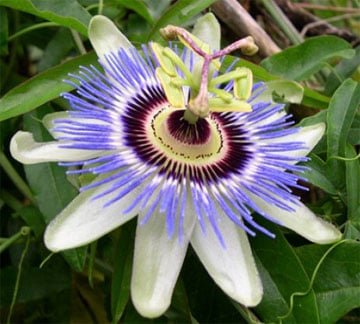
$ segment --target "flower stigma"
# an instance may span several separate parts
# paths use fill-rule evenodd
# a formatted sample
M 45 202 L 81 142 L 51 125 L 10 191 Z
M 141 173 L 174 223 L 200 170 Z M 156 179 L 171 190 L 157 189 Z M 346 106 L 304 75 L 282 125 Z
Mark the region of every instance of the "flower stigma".
M 215 112 L 251 112 L 251 105 L 246 101 L 250 98 L 253 82 L 253 78 L 251 70 L 247 68 L 237 68 L 233 71 L 218 76 L 221 65 L 219 59 L 235 50 L 241 49 L 244 54 L 249 55 L 254 55 L 258 49 L 252 37 L 247 37 L 237 41 L 221 50 L 211 52 L 210 46 L 182 28 L 170 25 L 160 30 L 163 37 L 167 40 L 172 40 L 176 38 L 196 55 L 197 64 L 200 65 L 200 72 L 197 65 L 194 69 L 192 74 L 178 55 L 169 48 L 165 48 L 155 42 L 151 44 L 152 49 L 158 61 L 160 66 L 156 68 L 156 74 L 164 89 L 167 98 L 174 108 L 184 108 L 185 104 L 183 97 L 182 87 L 187 85 L 190 89 L 190 97 L 184 113 L 183 118 L 191 124 L 197 123 L 198 118 L 205 118 L 209 116 L 210 111 Z M 219 85 L 230 82 L 234 81 L 233 94 L 219 88 Z

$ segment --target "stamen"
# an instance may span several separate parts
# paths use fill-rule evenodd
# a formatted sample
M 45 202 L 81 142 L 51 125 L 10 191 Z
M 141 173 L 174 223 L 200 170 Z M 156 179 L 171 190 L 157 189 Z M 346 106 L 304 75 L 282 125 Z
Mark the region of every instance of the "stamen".
M 249 99 L 251 95 L 252 81 L 252 74 L 250 70 L 245 68 L 241 68 L 218 77 L 209 84 L 209 75 L 210 65 L 213 64 L 218 70 L 220 67 L 218 59 L 238 49 L 242 50 L 245 55 L 252 55 L 256 53 L 258 49 L 252 37 L 247 37 L 239 40 L 221 50 L 211 53 L 210 46 L 199 39 L 182 28 L 170 25 L 160 30 L 163 37 L 169 40 L 177 38 L 186 46 L 200 56 L 203 60 L 201 71 L 200 84 L 199 86 L 189 84 L 196 95 L 189 100 L 188 107 L 192 114 L 185 113 L 184 118 L 193 123 L 194 119 L 193 115 L 203 118 L 207 117 L 212 109 L 212 103 L 209 99 L 209 92 L 219 96 L 216 102 L 215 111 L 219 111 L 218 105 L 221 106 L 221 100 L 228 104 L 230 100 L 228 97 L 224 98 L 215 86 L 220 83 L 227 82 L 235 78 L 234 87 L 234 104 L 228 106 L 224 105 L 223 111 L 234 111 L 232 107 L 241 107 L 240 111 L 249 111 L 249 105 L 244 105 L 243 101 Z M 160 64 L 166 72 L 169 68 L 167 60 L 159 59 Z M 180 58 L 175 59 L 174 56 L 171 60 L 183 70 L 183 64 L 179 62 Z M 168 57 L 176 55 L 170 49 L 171 53 L 166 52 Z M 168 73 L 173 72 L 173 66 Z M 186 79 L 189 79 L 189 76 L 185 74 Z M 158 52 L 156 45 L 155 52 Z

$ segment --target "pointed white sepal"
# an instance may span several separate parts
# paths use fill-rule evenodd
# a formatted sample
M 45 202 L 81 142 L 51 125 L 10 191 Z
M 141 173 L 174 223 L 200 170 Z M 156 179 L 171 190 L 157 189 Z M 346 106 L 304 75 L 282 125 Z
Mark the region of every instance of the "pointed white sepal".
M 214 232 L 208 224 L 206 233 L 204 234 L 199 224 L 195 228 L 191 240 L 191 244 L 208 272 L 220 288 L 228 295 L 236 301 L 248 307 L 256 306 L 261 301 L 263 293 L 262 285 L 247 237 L 246 233 L 236 225 L 223 214 L 218 220 L 218 227 L 223 236 L 225 247 L 222 246 Z
M 58 112 L 50 113 L 44 116 L 42 120 L 44 126 L 53 137 L 53 138 L 57 139 L 59 137 L 64 135 L 64 133 L 59 132 L 55 132 L 54 129 L 55 125 L 54 121 L 57 119 L 68 119 L 69 117 L 69 113 L 65 111 L 61 111 L 63 112 Z
M 311 126 L 301 127 L 297 138 L 305 143 L 306 149 L 297 152 L 298 156 L 305 156 L 309 154 L 321 139 L 323 136 L 325 132 L 326 127 L 325 123 L 319 123 Z
M 341 239 L 342 233 L 333 225 L 317 216 L 300 201 L 298 206 L 292 203 L 288 203 L 289 207 L 295 208 L 293 212 L 286 211 L 280 208 L 266 202 L 262 199 L 254 195 L 249 193 L 249 195 L 256 204 L 259 207 L 270 216 L 279 221 L 280 224 L 292 230 L 312 242 L 320 244 L 329 244 L 337 241 Z
M 72 162 L 85 160 L 97 157 L 101 155 L 102 151 L 90 150 L 83 150 L 67 148 L 62 148 L 58 141 L 39 143 L 35 141 L 31 133 L 22 131 L 18 131 L 11 140 L 10 145 L 10 150 L 11 154 L 15 159 L 24 164 L 33 164 L 45 162 Z M 60 143 L 65 144 L 67 143 Z
M 270 143 L 268 144 L 281 143 L 304 142 L 304 148 L 297 150 L 291 150 L 283 152 L 276 152 L 277 155 L 284 155 L 288 157 L 292 157 L 297 158 L 307 156 L 313 149 L 320 140 L 324 134 L 326 127 L 324 123 L 320 123 L 313 125 L 304 127 L 300 127 L 299 131 L 293 134 L 281 137 L 268 140 L 263 141 Z M 289 160 L 288 163 L 292 163 Z M 295 163 L 296 161 L 292 162 Z
M 55 252 L 81 246 L 89 243 L 99 238 L 120 226 L 132 218 L 137 215 L 138 210 L 134 210 L 127 214 L 123 212 L 128 206 L 137 196 L 139 191 L 134 190 L 116 202 L 108 206 L 104 207 L 105 203 L 115 197 L 119 192 L 118 190 L 98 199 L 93 199 L 93 197 L 105 191 L 111 187 L 114 182 L 111 182 L 83 192 L 78 195 L 47 227 L 44 237 L 45 244 L 49 250 Z M 106 176 L 101 176 L 94 181 L 102 180 Z
M 192 34 L 210 46 L 210 47 L 214 52 L 220 49 L 221 37 L 221 32 L 219 23 L 215 17 L 213 13 L 207 13 L 207 14 L 198 19 L 193 29 Z
M 56 126 L 56 120 L 61 120 L 68 123 L 70 126 L 72 122 L 76 122 L 80 124 L 87 125 L 103 125 L 105 126 L 110 124 L 101 120 L 93 118 L 92 119 L 88 118 L 82 118 L 74 117 L 69 115 L 69 112 L 64 111 L 62 112 L 58 112 L 50 113 L 44 116 L 42 120 L 44 126 L 55 139 L 57 139 L 61 136 L 66 136 L 67 134 L 63 132 L 59 132 L 54 130 Z
M 129 41 L 118 29 L 115 25 L 110 19 L 106 17 L 101 15 L 97 15 L 92 18 L 89 24 L 88 31 L 89 38 L 92 45 L 102 63 L 105 64 L 105 56 L 111 53 L 117 53 L 121 48 L 126 49 L 134 47 Z
M 166 221 L 164 215 L 155 212 L 145 225 L 138 224 L 136 234 L 134 258 L 133 270 L 131 284 L 131 294 L 133 303 L 138 312 L 144 317 L 153 318 L 161 316 L 167 309 L 170 306 L 172 294 L 185 257 L 191 233 L 192 233 L 196 219 L 192 214 L 187 213 L 187 220 L 184 225 L 184 237 L 181 242 L 176 234 L 170 239 L 166 228 Z M 140 213 L 139 222 L 141 222 L 142 217 Z M 188 212 L 191 209 L 187 208 Z

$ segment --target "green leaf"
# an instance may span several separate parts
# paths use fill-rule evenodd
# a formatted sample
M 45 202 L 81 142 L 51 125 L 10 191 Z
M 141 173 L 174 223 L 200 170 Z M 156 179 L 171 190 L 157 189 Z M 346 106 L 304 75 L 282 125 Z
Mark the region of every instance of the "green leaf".
M 304 90 L 303 99 L 301 103 L 306 106 L 318 109 L 323 109 L 327 108 L 330 101 L 330 98 L 319 93 L 307 87 L 303 87 Z M 250 62 L 242 58 L 235 64 L 234 69 L 237 67 L 244 67 L 249 68 L 252 72 L 256 81 L 273 81 L 277 80 L 282 81 L 286 81 L 279 78 L 279 77 L 270 73 L 260 66 Z M 233 56 L 226 56 L 222 64 L 221 69 L 222 73 L 226 71 L 226 70 L 234 60 L 238 60 L 238 58 Z
M 326 168 L 326 163 L 318 156 L 314 154 L 310 154 L 311 160 L 306 163 L 306 167 L 311 168 L 300 174 L 311 183 L 316 186 L 320 188 L 326 192 L 332 195 L 337 195 L 337 190 L 336 188 L 328 177 L 328 174 Z
M 170 307 L 164 315 L 167 317 L 170 322 L 177 323 L 185 323 L 198 324 L 198 321 L 192 316 L 190 308 L 189 303 L 185 286 L 182 278 L 179 278 L 176 284 L 172 298 L 171 305 Z
M 225 295 L 221 289 L 217 286 L 213 280 L 207 273 L 199 259 L 192 249 L 189 249 L 188 253 L 181 271 L 180 277 L 176 286 L 172 301 L 171 307 L 165 315 L 170 319 L 166 322 L 173 323 L 243 323 L 242 316 L 234 307 L 229 297 Z M 169 313 L 173 311 L 177 313 L 172 315 L 177 318 L 171 321 Z M 191 314 L 185 309 L 188 301 Z M 182 290 L 182 281 L 184 284 L 186 291 Z M 182 301 L 178 300 L 182 297 Z
M 306 126 L 310 126 L 319 123 L 326 123 L 327 115 L 327 111 L 323 110 L 325 111 L 321 111 L 316 114 L 315 115 L 304 118 L 298 123 L 298 126 L 304 127 Z
M 233 70 L 237 67 L 245 67 L 251 70 L 253 74 L 256 81 L 270 81 L 277 80 L 280 78 L 277 76 L 273 75 L 260 66 L 253 63 L 242 58 L 239 61 L 239 58 L 234 56 L 228 55 L 227 55 L 223 61 L 221 66 L 220 73 L 224 73 L 235 60 L 239 62 L 234 65 Z
M 173 0 L 165 0 L 155 1 L 143 0 L 146 4 L 151 15 L 153 19 L 154 20 L 158 20 L 166 9 L 169 7 L 172 1 Z
M 24 166 L 27 179 L 32 190 L 34 192 L 37 203 L 46 223 L 48 223 L 60 212 L 64 209 L 77 194 L 77 190 L 67 181 L 64 167 L 60 167 L 55 163 L 41 163 L 34 165 L 26 165 Z M 41 142 L 52 139 L 42 125 L 40 121 L 45 113 L 50 111 L 45 107 L 41 112 L 35 112 L 24 116 L 24 128 L 33 133 L 36 140 Z M 75 270 L 81 271 L 84 265 L 86 253 L 86 247 L 74 249 L 63 252 L 64 257 Z
M 134 44 L 143 44 L 147 43 L 147 33 L 144 33 L 144 31 L 150 30 L 151 26 L 148 22 L 136 14 L 129 14 L 128 19 L 127 17 L 126 29 L 125 26 L 123 31 L 128 39 L 129 40 Z
M 70 31 L 64 28 L 60 28 L 46 46 L 43 55 L 40 60 L 38 64 L 38 71 L 41 72 L 56 65 L 61 63 L 61 62 L 72 48 L 74 47 L 73 39 Z
M 7 92 L 0 100 L 0 121 L 26 113 L 49 101 L 58 97 L 63 92 L 72 91 L 73 87 L 63 82 L 64 79 L 69 79 L 68 73 L 76 73 L 81 65 L 87 66 L 91 64 L 97 64 L 96 55 L 94 52 L 89 54 L 83 55 L 47 70 L 39 74 Z
M 270 101 L 282 103 L 301 103 L 303 98 L 304 88 L 298 83 L 293 81 L 283 80 L 273 80 L 275 81 L 266 82 L 266 90 L 255 100 L 260 101 Z
M 356 111 L 359 107 L 360 103 L 360 84 L 348 78 L 337 90 L 331 100 L 328 111 L 327 118 L 327 136 L 328 158 L 335 156 L 344 156 L 345 150 L 345 145 L 349 130 L 354 118 Z
M 333 183 L 343 192 L 345 192 L 345 163 L 337 158 L 339 157 L 344 157 L 345 153 L 346 140 L 357 109 L 358 109 L 360 102 L 360 84 L 348 78 L 337 90 L 332 97 L 328 110 L 327 119 L 327 169 Z
M 339 87 L 342 81 L 346 79 L 351 77 L 351 76 L 356 70 L 360 65 L 360 45 L 356 49 L 355 55 L 350 59 L 345 59 L 340 62 L 334 69 L 332 73 L 328 76 L 326 81 L 324 93 L 330 95 Z
M 355 52 L 351 47 L 351 45 L 342 39 L 334 36 L 320 36 L 307 39 L 305 42 L 299 45 L 291 47 L 266 59 L 261 62 L 261 65 L 271 73 L 281 76 L 287 79 L 299 81 L 308 79 L 312 75 L 320 70 L 325 66 L 327 61 L 337 57 L 351 58 Z
M 116 245 L 116 249 L 114 257 L 114 271 L 112 279 L 111 296 L 111 303 L 112 323 L 118 323 L 123 314 L 130 297 L 130 285 L 132 266 L 133 258 L 134 242 L 136 223 L 136 219 L 123 225 L 120 231 L 120 237 Z
M 1 8 L 0 6 L 0 55 L 7 55 L 8 53 L 8 18 L 7 13 L 5 8 Z
M 70 273 L 66 267 L 63 266 L 57 270 L 52 268 L 45 268 L 39 269 L 39 267 L 26 268 L 22 270 L 21 282 L 17 297 L 17 303 L 24 303 L 41 299 L 53 295 L 70 288 L 71 284 L 71 277 Z M 17 268 L 13 267 L 5 267 L 0 273 L 0 280 L 1 284 L 0 295 L 0 306 L 2 307 L 10 305 L 13 294 L 17 272 Z
M 346 175 L 346 182 L 347 200 L 348 214 L 348 218 L 359 231 L 360 229 L 360 162 L 359 158 L 360 157 L 356 158 L 357 154 L 355 149 L 349 144 L 347 144 L 345 150 L 345 157 L 354 160 L 349 160 L 345 161 Z
M 351 126 L 351 129 L 349 130 L 347 142 L 353 145 L 360 145 L 360 110 L 357 110 L 357 113 L 355 114 L 353 122 Z
M 264 296 L 260 305 L 255 308 L 256 312 L 261 315 L 261 319 L 265 322 L 279 322 L 279 318 L 289 312 L 291 295 L 296 292 L 303 292 L 307 290 L 310 284 L 310 278 L 294 250 L 286 240 L 278 227 L 267 222 L 265 226 L 277 236 L 274 240 L 263 235 L 257 235 L 257 237 L 251 240 L 251 244 L 261 264 L 258 269 L 266 270 L 261 273 L 264 286 Z M 294 298 L 293 309 L 283 322 L 285 323 L 320 323 L 320 317 L 314 293 L 315 292 L 311 291 L 305 296 Z
M 256 264 L 261 278 L 264 289 L 264 295 L 262 300 L 260 304 L 255 309 L 257 314 L 259 314 L 262 320 L 267 323 L 274 322 L 278 323 L 277 316 L 288 313 L 289 307 L 288 303 L 290 301 L 280 292 L 275 281 L 273 280 L 272 276 L 269 272 L 261 262 L 259 258 L 255 255 Z M 286 323 L 297 323 L 292 313 L 287 317 Z
M 309 88 L 305 87 L 304 88 L 304 95 L 302 103 L 302 105 L 318 109 L 324 109 L 328 108 L 328 105 L 330 101 L 330 98 L 319 93 Z
M 345 229 L 344 238 L 356 240 L 360 241 L 360 230 L 353 225 L 352 224 L 349 220 L 345 225 Z M 359 213 L 360 211 L 360 205 L 359 207 Z
M 360 128 L 351 128 L 349 131 L 348 136 L 348 140 L 347 138 L 348 143 L 352 144 L 353 145 L 360 145 Z
M 31 229 L 34 234 L 38 239 L 43 234 L 45 227 L 45 223 L 43 219 L 42 220 L 42 215 L 40 211 L 36 208 L 33 206 L 26 206 L 17 211 L 17 212 L 20 216 Z
M 325 257 L 318 270 L 313 285 L 319 312 L 322 323 L 335 323 L 351 310 L 360 306 L 360 261 L 359 257 L 360 243 L 353 241 L 348 241 L 338 245 Z M 308 275 L 311 276 L 319 262 L 329 248 L 325 246 L 314 245 L 297 248 L 296 251 Z
M 132 1 L 126 0 L 118 0 L 117 2 L 121 5 L 128 9 L 130 9 L 137 13 L 137 14 L 143 18 L 151 25 L 154 23 L 154 20 L 150 13 L 148 8 L 144 2 L 140 0 L 130 0 Z
M 14 9 L 26 12 L 56 23 L 65 27 L 71 28 L 79 32 L 85 36 L 87 36 L 87 26 L 92 16 L 75 0 L 15 0 L 0 0 L 0 6 L 5 6 Z
M 150 32 L 148 36 L 148 40 L 152 40 L 156 41 L 161 39 L 159 29 L 169 24 L 180 26 L 194 16 L 198 14 L 205 9 L 215 2 L 217 0 L 204 0 L 200 1 L 186 0 L 178 0 L 171 6 L 166 11 L 159 19 L 154 26 Z

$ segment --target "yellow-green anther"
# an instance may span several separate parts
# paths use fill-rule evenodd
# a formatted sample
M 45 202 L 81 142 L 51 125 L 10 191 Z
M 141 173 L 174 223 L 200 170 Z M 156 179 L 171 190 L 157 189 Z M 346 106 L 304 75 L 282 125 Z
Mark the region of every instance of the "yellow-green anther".
M 171 60 L 173 63 L 175 65 L 183 72 L 186 80 L 190 83 L 192 82 L 192 75 L 188 68 L 186 67 L 184 63 L 178 55 L 173 51 L 169 48 L 164 48 L 163 51 L 163 55 L 167 56 L 169 60 Z
M 219 59 L 213 59 L 211 62 L 211 63 L 215 68 L 217 71 L 220 70 L 221 66 L 221 63 Z
M 243 68 L 238 68 L 234 71 L 238 71 L 238 72 L 240 76 L 239 77 L 234 79 L 234 85 L 233 89 L 235 97 L 241 100 L 246 100 L 250 98 L 253 84 L 253 75 L 250 69 L 242 67 Z
M 159 43 L 154 43 L 154 42 L 150 45 L 152 49 L 154 54 L 159 62 L 160 65 L 167 74 L 171 76 L 175 76 L 177 75 L 175 66 L 173 62 L 164 52 L 165 48 L 158 44 Z
M 170 82 L 175 86 L 179 87 L 186 86 L 190 86 L 189 82 L 186 80 L 179 77 L 174 77 L 170 79 Z
M 218 97 L 224 100 L 224 101 L 229 103 L 230 102 L 233 100 L 233 95 L 230 93 L 224 90 L 216 88 L 209 88 L 208 91 L 214 94 Z
M 172 83 L 172 78 L 166 73 L 162 67 L 158 67 L 156 70 L 156 75 L 160 82 L 165 92 L 166 97 L 171 105 L 176 108 L 184 108 L 185 106 L 184 97 L 183 93 L 182 88 Z
M 209 105 L 210 111 L 215 112 L 224 112 L 228 111 L 235 112 L 248 112 L 252 111 L 252 108 L 250 104 L 244 101 L 239 100 L 235 99 L 231 100 L 231 102 L 224 101 L 223 99 L 219 98 L 209 98 Z
M 216 85 L 225 83 L 235 79 L 247 76 L 247 71 L 244 71 L 240 68 L 233 71 L 229 72 L 216 77 L 210 81 L 210 86 L 212 87 Z

